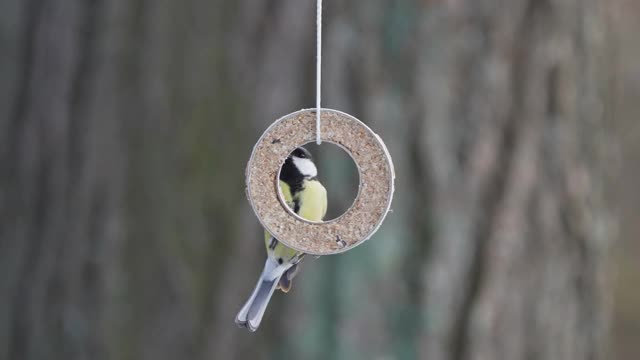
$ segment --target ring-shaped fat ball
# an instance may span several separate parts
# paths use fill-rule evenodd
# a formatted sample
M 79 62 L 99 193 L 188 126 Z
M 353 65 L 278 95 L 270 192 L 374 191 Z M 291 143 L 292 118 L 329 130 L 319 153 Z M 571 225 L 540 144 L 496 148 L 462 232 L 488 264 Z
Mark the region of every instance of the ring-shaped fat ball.
M 395 175 L 392 161 L 387 149 L 379 136 L 363 123 L 354 117 L 345 113 L 329 109 L 321 109 L 321 140 L 339 145 L 352 157 L 358 169 L 360 179 L 358 195 L 351 207 L 341 217 L 325 222 L 310 222 L 293 213 L 279 195 L 278 176 L 281 168 L 288 155 L 298 147 L 314 141 L 316 137 L 316 124 L 315 109 L 305 109 L 284 116 L 271 125 L 260 138 L 254 148 L 246 170 L 247 196 L 257 217 L 266 230 L 287 246 L 302 252 L 315 255 L 337 254 L 351 249 L 365 241 L 375 233 L 389 211 L 393 196 Z

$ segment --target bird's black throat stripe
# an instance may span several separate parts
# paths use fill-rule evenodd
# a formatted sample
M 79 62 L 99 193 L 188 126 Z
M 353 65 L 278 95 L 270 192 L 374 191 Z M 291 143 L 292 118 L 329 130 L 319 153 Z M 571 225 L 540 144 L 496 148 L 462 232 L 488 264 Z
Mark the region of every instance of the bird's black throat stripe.
M 300 199 L 298 198 L 294 198 L 293 203 L 294 201 L 294 207 L 293 209 L 294 213 L 298 214 L 300 209 Z
M 288 183 L 289 187 L 290 187 L 291 195 L 293 199 L 293 209 L 294 213 L 298 214 L 300 210 L 300 200 L 298 196 L 298 194 L 304 190 L 305 186 L 304 187 L 305 181 L 304 183 L 305 178 L 302 181 L 294 183 Z M 317 177 L 312 177 L 314 178 L 309 178 L 305 180 L 308 182 L 313 181 L 317 181 Z

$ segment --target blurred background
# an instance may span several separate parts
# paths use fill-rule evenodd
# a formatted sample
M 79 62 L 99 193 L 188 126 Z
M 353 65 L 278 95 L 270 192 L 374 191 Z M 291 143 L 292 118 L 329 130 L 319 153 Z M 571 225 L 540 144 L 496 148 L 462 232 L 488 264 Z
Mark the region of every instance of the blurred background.
M 0 3 L 0 359 L 445 359 L 636 359 L 640 350 L 639 226 L 640 84 L 639 2 L 631 0 L 371 0 L 347 1 L 325 0 L 323 104 L 358 117 L 382 136 L 394 160 L 397 176 L 393 211 L 371 240 L 344 255 L 306 259 L 289 295 L 276 294 L 257 333 L 237 328 L 232 321 L 254 285 L 265 257 L 260 227 L 244 195 L 244 169 L 254 143 L 274 119 L 314 104 L 315 0 L 5 0 Z M 323 145 L 314 150 L 336 213 L 353 201 L 354 168 L 349 159 Z

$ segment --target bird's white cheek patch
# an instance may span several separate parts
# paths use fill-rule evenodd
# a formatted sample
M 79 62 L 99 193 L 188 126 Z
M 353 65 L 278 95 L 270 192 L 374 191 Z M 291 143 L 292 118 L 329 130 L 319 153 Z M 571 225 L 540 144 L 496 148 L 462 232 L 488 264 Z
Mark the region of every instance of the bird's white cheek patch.
M 313 177 L 317 176 L 317 169 L 313 162 L 311 160 L 303 158 L 295 157 L 296 156 L 292 157 L 294 164 L 299 170 L 302 174 L 304 176 Z

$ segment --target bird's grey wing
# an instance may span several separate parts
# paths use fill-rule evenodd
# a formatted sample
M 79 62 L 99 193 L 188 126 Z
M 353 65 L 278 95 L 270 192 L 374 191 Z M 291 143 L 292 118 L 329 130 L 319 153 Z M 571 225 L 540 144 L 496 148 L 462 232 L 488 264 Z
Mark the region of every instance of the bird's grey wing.
M 291 289 L 292 281 L 293 278 L 297 275 L 299 268 L 299 264 L 296 264 L 286 271 L 280 279 L 278 286 L 279 289 L 286 293 Z

